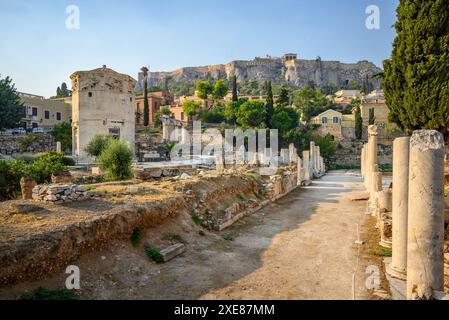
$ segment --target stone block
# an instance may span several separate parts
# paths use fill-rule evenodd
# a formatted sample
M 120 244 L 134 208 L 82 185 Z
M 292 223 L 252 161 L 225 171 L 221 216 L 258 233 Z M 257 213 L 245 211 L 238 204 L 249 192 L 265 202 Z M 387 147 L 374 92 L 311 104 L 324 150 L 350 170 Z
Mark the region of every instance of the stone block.
M 184 244 L 179 243 L 174 245 L 173 245 L 166 248 L 160 251 L 161 254 L 164 262 L 167 262 L 184 253 L 185 251 L 186 253 L 186 248 Z

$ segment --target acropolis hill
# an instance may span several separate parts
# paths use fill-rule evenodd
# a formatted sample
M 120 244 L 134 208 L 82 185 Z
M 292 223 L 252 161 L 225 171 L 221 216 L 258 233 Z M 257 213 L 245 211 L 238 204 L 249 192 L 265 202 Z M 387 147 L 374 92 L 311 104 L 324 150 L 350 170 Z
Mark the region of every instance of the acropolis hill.
M 238 82 L 253 80 L 261 81 L 266 80 L 271 80 L 274 84 L 285 83 L 285 82 L 294 87 L 300 87 L 312 81 L 319 86 L 326 83 L 333 84 L 339 87 L 346 85 L 352 81 L 356 81 L 360 83 L 369 79 L 375 89 L 380 87 L 380 81 L 376 78 L 371 77 L 383 71 L 373 63 L 368 61 L 360 61 L 356 63 L 342 63 L 338 61 L 324 61 L 319 58 L 315 60 L 308 60 L 298 59 L 297 54 L 286 54 L 282 57 L 274 57 L 268 56 L 263 58 L 257 57 L 253 60 L 248 61 L 238 60 L 226 64 L 197 67 L 186 67 L 170 72 L 150 72 L 150 85 L 157 85 L 166 80 L 171 80 L 177 82 L 191 83 L 201 80 L 206 80 L 210 79 L 214 80 L 224 78 L 229 79 L 236 74 Z M 139 74 L 139 81 L 143 76 Z

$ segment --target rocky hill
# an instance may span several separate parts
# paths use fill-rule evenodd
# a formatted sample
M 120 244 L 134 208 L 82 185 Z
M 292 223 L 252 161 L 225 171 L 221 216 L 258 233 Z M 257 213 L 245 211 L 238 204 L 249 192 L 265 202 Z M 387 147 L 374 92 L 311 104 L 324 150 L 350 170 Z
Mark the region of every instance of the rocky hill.
M 360 61 L 356 63 L 342 63 L 338 61 L 323 61 L 319 58 L 315 60 L 309 60 L 297 59 L 296 54 L 289 54 L 279 58 L 275 57 L 256 58 L 249 61 L 233 61 L 225 65 L 217 65 L 198 67 L 189 67 L 183 68 L 170 72 L 151 72 L 149 86 L 162 86 L 169 81 L 179 83 L 193 83 L 197 81 L 210 79 L 214 80 L 221 79 L 229 79 L 236 74 L 238 82 L 253 80 L 259 81 L 270 80 L 275 84 L 286 83 L 293 87 L 300 87 L 312 81 L 319 86 L 326 84 L 332 84 L 338 87 L 342 87 L 354 81 L 361 83 L 369 81 L 372 87 L 376 89 L 380 88 L 380 80 L 371 77 L 382 71 L 374 64 L 367 61 Z M 139 73 L 139 82 L 140 84 L 143 76 Z

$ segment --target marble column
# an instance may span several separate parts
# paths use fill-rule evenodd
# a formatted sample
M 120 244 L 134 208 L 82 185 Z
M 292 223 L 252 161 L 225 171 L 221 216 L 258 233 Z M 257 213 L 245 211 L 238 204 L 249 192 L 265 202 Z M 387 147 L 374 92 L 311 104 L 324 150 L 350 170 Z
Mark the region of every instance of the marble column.
M 304 173 L 302 159 L 299 157 L 297 157 L 297 185 L 299 186 L 301 185 L 303 180 L 304 180 Z
M 444 283 L 444 261 L 443 257 L 444 247 L 444 168 L 445 142 L 442 134 L 434 130 L 420 130 L 414 132 L 410 140 L 408 223 L 407 262 L 407 300 L 429 300 L 433 298 L 435 291 L 443 291 Z
M 361 152 L 361 176 L 364 177 L 365 177 L 365 151 L 366 145 L 363 145 Z
M 305 181 L 310 180 L 311 180 L 311 177 L 310 172 L 311 174 L 310 165 L 310 151 L 303 151 L 303 163 L 304 179 Z
M 406 280 L 407 258 L 407 227 L 409 184 L 409 155 L 410 137 L 402 137 L 394 140 L 393 147 L 393 185 L 392 208 L 392 261 L 386 268 L 387 272 L 392 276 L 399 279 Z

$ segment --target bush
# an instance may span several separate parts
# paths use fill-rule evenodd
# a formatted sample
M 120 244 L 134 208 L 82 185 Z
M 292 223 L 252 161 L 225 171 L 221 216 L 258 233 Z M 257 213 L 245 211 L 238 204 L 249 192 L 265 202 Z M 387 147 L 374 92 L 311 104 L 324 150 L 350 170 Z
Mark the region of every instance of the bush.
M 6 200 L 15 198 L 19 195 L 20 191 L 20 180 L 23 176 L 27 174 L 27 166 L 24 161 L 20 160 L 6 161 L 0 159 L 0 200 Z
M 19 143 L 19 147 L 23 150 L 26 150 L 34 144 L 38 139 L 38 137 L 33 135 L 34 134 L 29 133 L 24 138 L 23 137 Z
M 61 146 L 63 151 L 67 150 L 72 148 L 72 128 L 70 123 L 65 122 L 63 123 L 55 126 L 52 131 L 51 134 L 54 138 L 57 141 L 61 142 Z
M 146 245 L 145 248 L 145 252 L 150 259 L 159 264 L 164 262 L 163 257 L 161 254 L 159 250 L 155 249 L 148 245 Z
M 69 171 L 65 164 L 67 160 L 62 153 L 53 152 L 49 152 L 44 154 L 39 155 L 34 162 L 28 163 L 22 160 L 5 161 L 3 160 L 0 161 L 0 199 L 4 200 L 16 198 L 19 193 L 20 195 L 20 181 L 23 176 L 32 176 L 38 184 L 50 183 L 52 174 L 59 173 L 65 173 Z
M 25 294 L 20 297 L 20 300 L 76 300 L 77 298 L 76 294 L 74 292 L 67 289 L 66 288 L 62 289 L 48 289 L 43 287 L 39 287 L 39 288 L 30 293 Z
M 50 183 L 52 174 L 59 173 L 67 173 L 68 169 L 66 165 L 66 159 L 62 153 L 54 152 L 48 152 L 38 157 L 36 161 L 29 166 L 28 174 L 32 176 L 38 184 Z
M 93 157 L 98 158 L 106 147 L 106 145 L 113 139 L 109 136 L 99 135 L 95 135 L 86 147 L 85 150 L 87 154 Z
M 124 142 L 116 140 L 111 140 L 107 143 L 105 148 L 99 157 L 100 167 L 104 171 L 105 175 L 105 179 L 108 181 L 117 181 L 130 179 L 132 176 L 132 172 L 131 167 L 133 156 L 133 152 Z

